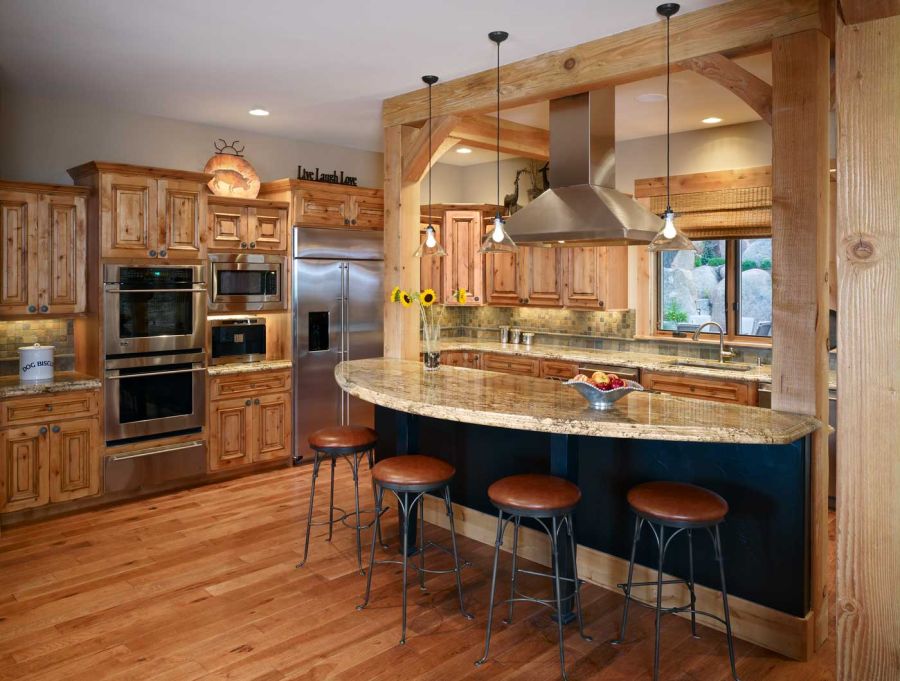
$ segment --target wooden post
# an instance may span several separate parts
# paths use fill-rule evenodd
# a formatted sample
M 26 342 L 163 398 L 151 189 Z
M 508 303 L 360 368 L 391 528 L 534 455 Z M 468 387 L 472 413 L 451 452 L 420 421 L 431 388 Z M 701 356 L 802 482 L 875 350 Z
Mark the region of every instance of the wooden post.
M 900 201 L 900 17 L 896 16 L 845 27 L 839 20 L 836 52 L 838 136 L 837 151 L 838 363 L 839 406 L 837 432 L 838 447 L 837 660 L 839 681 L 896 681 L 900 674 L 900 435 Z
M 772 43 L 773 75 L 773 258 L 773 360 L 772 409 L 813 415 L 828 424 L 828 226 L 829 178 L 828 115 L 830 107 L 830 42 L 823 33 L 813 30 L 777 38 Z M 828 466 L 827 431 L 823 428 L 812 436 L 810 480 L 811 544 L 811 600 L 812 626 L 809 650 L 817 648 L 828 636 Z

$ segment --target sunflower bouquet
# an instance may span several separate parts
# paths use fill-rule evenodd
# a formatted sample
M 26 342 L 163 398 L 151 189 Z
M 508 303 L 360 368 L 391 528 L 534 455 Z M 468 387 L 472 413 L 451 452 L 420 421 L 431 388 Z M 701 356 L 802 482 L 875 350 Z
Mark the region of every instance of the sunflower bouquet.
M 439 348 L 441 322 L 443 315 L 443 306 L 433 306 L 438 301 L 435 291 L 430 288 L 417 292 L 411 293 L 396 286 L 392 290 L 389 297 L 390 302 L 401 304 L 404 308 L 408 308 L 415 304 L 418 308 L 422 325 L 423 340 L 426 369 L 438 369 L 440 353 Z M 465 304 L 467 297 L 467 292 L 463 287 L 453 291 L 453 297 L 459 304 Z

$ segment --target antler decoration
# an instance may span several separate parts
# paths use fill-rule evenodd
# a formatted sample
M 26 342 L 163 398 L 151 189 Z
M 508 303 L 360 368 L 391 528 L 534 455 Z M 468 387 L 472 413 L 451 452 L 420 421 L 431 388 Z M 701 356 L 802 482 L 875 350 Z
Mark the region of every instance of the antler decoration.
M 245 147 L 243 144 L 239 149 L 236 145 L 239 144 L 239 140 L 235 140 L 230 144 L 227 143 L 225 139 L 219 138 L 214 142 L 214 146 L 218 154 L 227 154 L 241 157 Z

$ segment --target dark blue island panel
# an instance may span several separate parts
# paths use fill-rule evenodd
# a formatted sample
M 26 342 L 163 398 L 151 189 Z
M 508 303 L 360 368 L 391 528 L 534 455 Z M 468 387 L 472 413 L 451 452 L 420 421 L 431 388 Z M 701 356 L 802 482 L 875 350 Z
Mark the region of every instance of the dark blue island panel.
M 419 416 L 376 406 L 375 426 L 379 436 L 377 451 L 378 459 L 406 453 L 421 453 L 441 458 L 453 464 L 458 472 L 451 488 L 454 503 L 494 515 L 486 490 L 498 478 L 517 473 L 555 473 L 578 483 L 583 496 L 574 516 L 578 544 L 628 560 L 634 519 L 627 508 L 626 493 L 633 486 L 646 481 L 667 480 L 694 483 L 717 492 L 727 500 L 731 509 L 722 530 L 729 594 L 799 617 L 807 615 L 809 603 L 808 437 L 786 445 L 761 445 L 681 442 L 560 435 L 477 425 Z M 699 534 L 694 542 L 696 582 L 714 589 L 720 587 L 711 543 Z M 686 538 L 680 539 L 683 551 L 675 543 L 667 555 L 666 572 L 687 577 Z M 646 534 L 637 553 L 637 562 L 655 568 L 656 545 Z

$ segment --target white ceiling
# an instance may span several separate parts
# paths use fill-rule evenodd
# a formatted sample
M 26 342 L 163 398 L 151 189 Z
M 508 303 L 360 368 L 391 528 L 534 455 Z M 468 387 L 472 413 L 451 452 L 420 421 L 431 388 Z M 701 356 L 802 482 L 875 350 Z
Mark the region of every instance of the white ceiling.
M 540 0 L 402 0 L 325 2 L 280 0 L 4 0 L 0 1 L 0 85 L 53 96 L 87 98 L 113 108 L 183 120 L 373 150 L 381 150 L 380 107 L 383 99 L 421 86 L 420 75 L 433 72 L 446 80 L 491 67 L 496 49 L 486 36 L 490 30 L 505 29 L 512 35 L 502 48 L 503 64 L 657 21 L 655 0 L 570 0 L 555 4 Z M 682 0 L 682 13 L 717 4 L 723 0 Z M 273 112 L 268 118 L 253 118 L 246 113 L 253 106 L 264 106 Z

